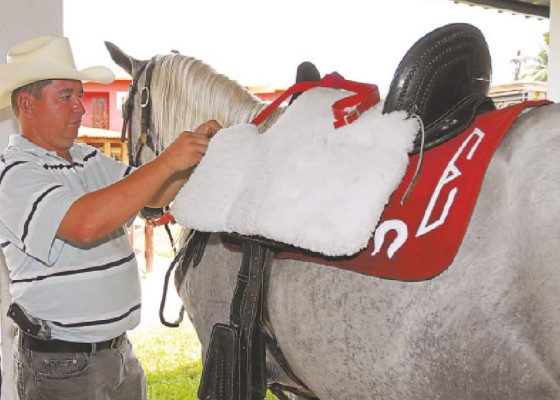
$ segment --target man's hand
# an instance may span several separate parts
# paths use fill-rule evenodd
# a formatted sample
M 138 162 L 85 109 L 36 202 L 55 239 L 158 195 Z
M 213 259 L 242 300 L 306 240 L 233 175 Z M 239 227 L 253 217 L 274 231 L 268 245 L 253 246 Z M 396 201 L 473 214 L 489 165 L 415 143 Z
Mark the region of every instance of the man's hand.
M 73 243 L 88 244 L 100 239 L 120 227 L 131 218 L 142 208 L 146 206 L 157 208 L 167 205 L 175 196 L 190 174 L 190 169 L 199 162 L 206 151 L 212 135 L 220 129 L 220 125 L 215 121 L 208 121 L 200 126 L 193 132 L 184 132 L 161 154 L 152 161 L 143 165 L 122 180 L 97 191 L 85 194 L 73 203 L 61 222 L 57 233 L 58 237 Z
M 201 124 L 194 132 L 182 132 L 160 156 L 173 173 L 181 172 L 187 170 L 200 162 L 208 147 L 211 138 L 221 127 L 214 119 Z
M 210 120 L 200 125 L 196 130 L 196 132 L 203 133 L 208 135 L 211 137 L 221 129 L 221 128 L 220 124 L 216 121 L 214 120 Z

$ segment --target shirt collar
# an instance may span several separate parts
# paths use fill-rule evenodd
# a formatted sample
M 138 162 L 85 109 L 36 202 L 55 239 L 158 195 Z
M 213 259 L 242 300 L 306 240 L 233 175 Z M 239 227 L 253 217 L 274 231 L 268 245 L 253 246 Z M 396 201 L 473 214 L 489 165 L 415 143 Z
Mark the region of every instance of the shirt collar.
M 39 157 L 48 156 L 63 160 L 63 158 L 57 155 L 55 151 L 49 151 L 33 143 L 25 138 L 19 134 L 12 134 L 9 138 L 8 146 L 14 146 L 22 151 L 30 153 L 39 156 Z M 74 161 L 79 161 L 83 160 L 84 156 L 83 152 L 80 147 L 73 145 L 69 150 L 71 156 Z

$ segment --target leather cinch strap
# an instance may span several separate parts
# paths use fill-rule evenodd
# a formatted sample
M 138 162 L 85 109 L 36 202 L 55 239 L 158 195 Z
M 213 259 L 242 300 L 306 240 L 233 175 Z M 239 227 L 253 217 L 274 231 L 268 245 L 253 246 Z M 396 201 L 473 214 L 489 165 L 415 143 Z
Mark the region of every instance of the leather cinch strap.
M 332 106 L 334 118 L 333 124 L 336 129 L 353 122 L 364 112 L 376 104 L 381 100 L 377 86 L 373 84 L 369 84 L 347 80 L 334 71 L 333 73 L 327 75 L 319 81 L 313 82 L 301 82 L 292 86 L 282 94 L 258 115 L 251 123 L 259 125 L 267 119 L 273 111 L 279 107 L 287 98 L 295 93 L 302 92 L 318 87 L 340 89 L 355 93 L 355 94 L 341 99 L 335 102 Z
M 203 372 L 198 394 L 200 399 L 217 400 L 263 400 L 266 394 L 265 340 L 261 324 L 262 318 L 262 305 L 263 271 L 266 264 L 271 262 L 273 252 L 271 248 L 264 246 L 258 240 L 254 241 L 246 237 L 243 242 L 243 258 L 231 306 L 230 325 L 216 324 L 213 329 L 207 355 L 204 364 Z

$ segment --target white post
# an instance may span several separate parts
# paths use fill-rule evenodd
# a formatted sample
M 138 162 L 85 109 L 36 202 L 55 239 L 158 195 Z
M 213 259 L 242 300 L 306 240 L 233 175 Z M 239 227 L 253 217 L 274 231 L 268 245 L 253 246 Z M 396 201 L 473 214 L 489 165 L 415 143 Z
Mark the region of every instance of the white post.
M 558 103 L 560 100 L 560 0 L 551 0 L 549 22 L 550 20 L 550 39 L 549 48 L 548 71 L 547 98 Z
M 5 63 L 7 51 L 16 43 L 36 36 L 48 34 L 63 34 L 63 0 L 0 0 L 0 63 Z M 0 396 L 2 400 L 16 400 L 12 352 L 14 328 L 11 319 L 6 317 L 6 310 L 11 301 L 9 294 L 9 277 L 4 256 L 0 250 L 0 312 L 1 350 L 2 388 Z M 9 109 L 0 110 L 0 153 L 5 148 L 10 133 L 17 133 L 17 123 Z
M 15 330 L 14 324 L 7 316 L 7 310 L 11 301 L 11 297 L 9 291 L 9 273 L 2 250 L 0 253 L 0 287 L 1 315 L 0 320 L 2 349 L 1 354 L 2 384 L 2 388 L 0 396 L 2 400 L 14 400 L 17 398 L 15 390 L 15 376 L 13 366 L 13 345 Z

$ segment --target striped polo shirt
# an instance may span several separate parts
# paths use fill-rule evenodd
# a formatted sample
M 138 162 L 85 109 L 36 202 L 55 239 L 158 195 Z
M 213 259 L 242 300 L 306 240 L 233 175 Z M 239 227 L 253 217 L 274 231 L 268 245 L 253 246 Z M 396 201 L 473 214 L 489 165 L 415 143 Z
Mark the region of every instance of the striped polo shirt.
M 131 167 L 107 157 L 94 147 L 76 142 L 70 150 L 73 161 L 72 165 L 56 154 L 35 145 L 19 135 L 10 135 L 8 147 L 0 157 L 0 241 L 10 273 L 10 290 L 12 301 L 18 303 L 32 316 L 47 321 L 52 331 L 52 338 L 78 342 L 95 342 L 109 339 L 137 326 L 140 320 L 141 290 L 137 264 L 125 225 L 90 246 L 73 244 L 56 237 L 59 224 L 72 204 L 84 194 L 103 188 L 121 179 L 131 172 Z

